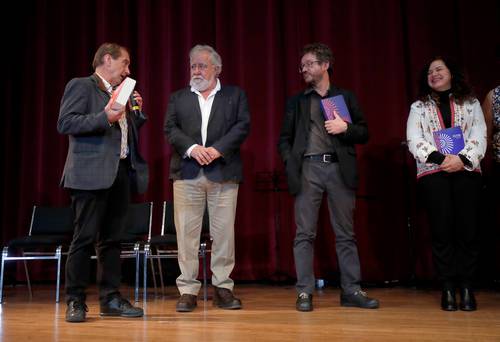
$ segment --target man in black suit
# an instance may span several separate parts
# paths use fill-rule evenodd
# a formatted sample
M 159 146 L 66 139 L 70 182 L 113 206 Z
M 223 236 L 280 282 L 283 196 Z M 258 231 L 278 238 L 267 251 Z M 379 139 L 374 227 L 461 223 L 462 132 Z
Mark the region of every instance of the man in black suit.
M 330 84 L 332 70 L 333 56 L 328 46 L 318 43 L 304 46 L 299 70 L 308 86 L 306 90 L 288 100 L 278 145 L 279 152 L 285 164 L 290 194 L 295 195 L 295 219 L 297 227 L 294 243 L 294 254 L 297 276 L 296 288 L 298 295 L 296 306 L 297 311 L 313 311 L 312 299 L 315 281 L 313 270 L 313 247 L 317 229 L 318 213 L 325 191 L 327 195 L 330 218 L 336 237 L 336 248 L 341 276 L 341 305 L 376 309 L 379 305 L 378 301 L 367 297 L 360 287 L 361 276 L 359 259 L 353 225 L 353 213 L 355 202 L 355 190 L 357 186 L 356 153 L 354 144 L 366 143 L 368 139 L 368 129 L 361 110 L 353 93 Z M 337 95 L 343 95 L 353 123 L 346 122 L 337 114 L 333 120 L 325 120 L 320 100 Z
M 177 312 L 188 312 L 194 310 L 197 304 L 197 295 L 201 286 L 197 279 L 199 266 L 198 251 L 203 217 L 206 205 L 208 205 L 210 228 L 210 234 L 213 240 L 211 251 L 212 284 L 214 288 L 214 305 L 226 309 L 241 309 L 241 301 L 233 296 L 234 283 L 230 276 L 235 263 L 234 250 L 234 225 L 236 209 L 238 186 L 242 179 L 242 164 L 239 149 L 249 132 L 250 116 L 246 96 L 242 89 L 232 86 L 222 86 L 218 78 L 222 68 L 221 56 L 209 45 L 196 45 L 190 52 L 191 81 L 189 87 L 180 90 L 171 95 L 166 115 L 165 126 L 165 133 L 169 142 L 173 148 L 170 164 L 170 177 L 173 181 L 174 201 L 174 217 L 178 241 L 179 263 L 181 274 L 177 279 L 177 285 L 181 295 L 176 306 Z
M 143 315 L 143 310 L 133 306 L 121 296 L 118 290 L 121 276 L 120 257 L 120 238 L 130 199 L 131 188 L 142 193 L 147 189 L 148 175 L 147 165 L 138 152 L 138 130 L 146 120 L 142 112 L 133 115 L 126 107 L 110 100 L 113 88 L 120 84 L 130 73 L 129 69 L 130 59 L 128 49 L 115 43 L 104 43 L 97 50 L 93 63 L 95 73 L 89 77 L 72 79 L 67 85 L 62 99 L 57 127 L 59 133 L 68 135 L 69 141 L 68 153 L 61 181 L 62 186 L 69 190 L 75 217 L 75 229 L 66 264 L 66 289 L 67 303 L 66 322 L 85 322 L 87 309 L 85 290 L 89 282 L 91 257 L 97 249 L 98 263 L 98 281 L 100 302 L 100 315 L 105 316 L 139 317 Z M 141 109 L 143 100 L 137 91 L 133 96 Z

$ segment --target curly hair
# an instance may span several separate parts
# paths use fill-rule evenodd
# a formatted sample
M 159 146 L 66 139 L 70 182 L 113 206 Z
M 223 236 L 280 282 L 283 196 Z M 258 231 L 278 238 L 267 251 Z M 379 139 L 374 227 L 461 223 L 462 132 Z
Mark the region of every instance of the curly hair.
M 426 102 L 432 99 L 439 104 L 439 98 L 436 92 L 428 85 L 428 73 L 430 65 L 437 60 L 442 60 L 451 73 L 451 95 L 460 103 L 472 100 L 475 96 L 471 87 L 466 80 L 462 70 L 455 61 L 450 58 L 441 56 L 435 56 L 426 63 L 420 73 L 419 82 L 418 99 L 424 102 Z
M 323 63 L 329 62 L 328 73 L 331 75 L 333 71 L 333 65 L 334 59 L 333 54 L 330 48 L 326 44 L 320 43 L 311 43 L 313 44 L 308 44 L 303 47 L 301 55 L 301 59 L 305 55 L 309 53 L 314 54 L 318 60 Z

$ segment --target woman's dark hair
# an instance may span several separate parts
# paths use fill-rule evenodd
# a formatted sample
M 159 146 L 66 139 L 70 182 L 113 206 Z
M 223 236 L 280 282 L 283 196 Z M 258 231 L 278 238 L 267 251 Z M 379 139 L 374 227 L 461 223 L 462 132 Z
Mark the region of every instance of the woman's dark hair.
M 429 96 L 437 102 L 439 103 L 439 98 L 437 94 L 428 84 L 428 70 L 433 61 L 439 60 L 443 61 L 446 66 L 449 70 L 451 75 L 451 94 L 459 103 L 463 103 L 464 101 L 473 99 L 475 96 L 470 85 L 469 85 L 465 79 L 464 74 L 460 67 L 451 58 L 440 56 L 436 56 L 428 61 L 420 72 L 419 83 L 418 99 L 424 102 L 429 101 Z

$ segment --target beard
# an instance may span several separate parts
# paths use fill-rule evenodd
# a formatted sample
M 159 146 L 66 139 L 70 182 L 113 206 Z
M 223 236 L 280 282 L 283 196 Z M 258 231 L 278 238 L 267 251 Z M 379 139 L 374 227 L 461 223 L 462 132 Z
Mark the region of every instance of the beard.
M 195 76 L 191 78 L 190 82 L 190 86 L 194 88 L 196 91 L 201 92 L 202 92 L 208 89 L 211 83 L 211 81 L 206 79 L 201 76 Z
M 304 73 L 303 75 L 303 79 L 306 84 L 310 86 L 312 86 L 316 85 L 319 81 L 318 77 L 316 77 L 313 75 L 309 73 Z

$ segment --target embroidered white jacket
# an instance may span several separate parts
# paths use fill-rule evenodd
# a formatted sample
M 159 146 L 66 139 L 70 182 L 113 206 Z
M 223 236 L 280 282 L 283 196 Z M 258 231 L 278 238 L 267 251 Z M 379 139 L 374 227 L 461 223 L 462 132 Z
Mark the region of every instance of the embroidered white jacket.
M 412 104 L 407 123 L 407 138 L 408 148 L 415 158 L 417 165 L 417 178 L 440 171 L 439 165 L 425 162 L 432 152 L 437 151 L 436 145 L 432 133 L 445 128 L 441 114 L 435 102 L 431 98 L 429 101 L 423 102 L 419 100 Z M 465 165 L 466 171 L 480 171 L 480 162 L 486 153 L 487 139 L 486 126 L 482 110 L 479 101 L 475 98 L 470 101 L 464 101 L 462 105 L 459 104 L 450 96 L 451 122 L 451 127 L 460 126 L 463 133 L 465 146 L 458 154 L 464 156 L 471 162 L 472 166 Z

